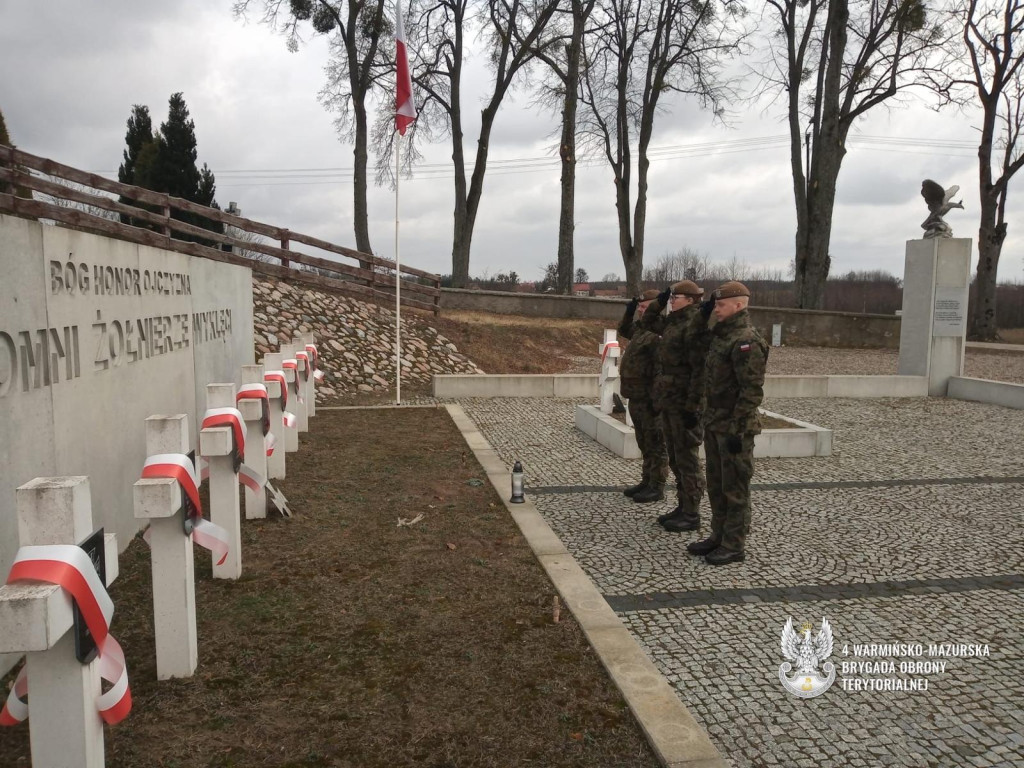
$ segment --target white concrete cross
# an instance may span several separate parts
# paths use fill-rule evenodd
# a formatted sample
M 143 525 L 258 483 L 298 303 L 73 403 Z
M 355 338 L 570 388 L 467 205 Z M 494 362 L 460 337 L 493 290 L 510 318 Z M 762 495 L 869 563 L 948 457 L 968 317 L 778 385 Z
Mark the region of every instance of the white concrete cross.
M 271 441 L 275 447 L 273 453 L 267 457 L 267 477 L 271 479 L 284 479 L 286 475 L 285 427 L 283 421 L 284 408 L 283 404 L 286 388 L 280 381 L 266 378 L 274 369 L 270 367 L 265 356 L 263 363 L 263 381 L 266 385 L 270 407 L 270 427 Z M 243 384 L 247 374 L 244 372 L 248 366 L 243 369 Z
M 297 408 L 301 407 L 296 398 L 294 385 L 295 379 L 295 370 L 290 368 L 284 368 L 283 363 L 286 358 L 283 353 L 268 353 L 264 356 L 263 363 L 266 371 L 283 371 L 286 383 L 287 393 L 287 411 L 297 416 Z M 298 431 L 296 426 L 283 426 L 283 439 L 278 444 L 278 449 L 291 453 L 298 450 Z
M 619 376 L 618 363 L 621 351 L 617 339 L 617 332 L 613 329 L 604 329 L 604 341 L 599 345 L 598 352 L 601 356 L 602 364 L 599 380 L 600 410 L 605 414 L 611 414 L 614 405 L 613 394 L 619 394 Z
M 197 644 L 193 547 L 191 537 L 185 533 L 183 494 L 178 481 L 166 478 L 139 479 L 134 485 L 134 514 L 136 518 L 149 520 L 152 569 L 154 622 L 158 680 L 192 676 L 197 666 L 198 654 Z M 188 417 L 183 414 L 169 416 L 152 416 L 146 419 L 146 448 L 148 456 L 163 454 L 187 454 L 189 450 Z
M 0 653 L 26 653 L 26 668 L 30 694 L 29 736 L 33 767 L 41 768 L 101 768 L 104 764 L 103 723 L 96 704 L 101 692 L 100 658 L 81 664 L 76 657 L 71 596 L 60 585 L 17 583 L 0 587 Z M 88 477 L 37 478 L 16 489 L 19 541 L 21 546 L 77 545 L 94 533 Z M 104 534 L 104 562 L 107 586 L 116 578 L 118 571 L 117 546 L 115 534 Z
M 316 414 L 315 372 L 316 368 L 314 357 L 308 349 L 309 361 L 311 368 L 310 375 L 306 382 L 306 404 L 309 417 L 314 417 Z M 307 345 L 316 345 L 315 336 L 313 332 L 300 334 L 293 339 L 295 345 L 298 350 L 306 349 Z
M 238 579 L 242 571 L 239 482 L 234 461 L 236 439 L 231 426 L 208 426 L 200 430 L 200 454 L 209 462 L 209 496 L 210 520 L 228 532 L 228 553 L 224 562 L 218 563 L 215 555 L 212 572 L 214 578 L 229 579 Z M 207 385 L 207 409 L 235 409 L 235 386 L 230 383 L 216 383 Z M 254 443 L 252 447 L 247 446 L 246 455 L 261 448 Z
M 263 431 L 263 409 L 266 402 L 269 411 L 269 392 L 268 399 L 244 398 L 237 401 L 237 406 L 243 416 L 247 431 L 247 445 L 245 461 L 256 473 L 268 478 L 268 459 L 266 455 L 265 438 Z M 265 488 L 256 490 L 247 485 L 244 493 L 246 519 L 264 519 L 267 513 L 266 492 Z M 262 365 L 242 365 L 242 390 L 248 385 L 266 386 L 263 378 L 264 370 Z M 269 418 L 273 429 L 273 414 Z
M 305 378 L 306 364 L 305 355 L 297 357 L 296 352 L 301 349 L 305 353 L 304 345 L 297 346 L 293 343 L 280 345 L 280 351 L 285 360 L 295 361 L 295 368 L 286 368 L 286 373 L 290 372 L 294 374 L 294 378 L 289 396 L 290 409 L 296 416 L 296 432 L 308 432 L 308 398 L 304 382 Z

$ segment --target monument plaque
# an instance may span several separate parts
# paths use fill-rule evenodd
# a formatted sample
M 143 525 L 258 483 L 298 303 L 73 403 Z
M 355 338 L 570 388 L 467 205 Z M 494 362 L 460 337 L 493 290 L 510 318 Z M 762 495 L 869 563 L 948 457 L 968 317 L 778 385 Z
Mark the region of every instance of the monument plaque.
M 933 320 L 933 335 L 941 337 L 959 337 L 963 335 L 965 311 L 967 300 L 964 289 L 957 287 L 936 287 Z

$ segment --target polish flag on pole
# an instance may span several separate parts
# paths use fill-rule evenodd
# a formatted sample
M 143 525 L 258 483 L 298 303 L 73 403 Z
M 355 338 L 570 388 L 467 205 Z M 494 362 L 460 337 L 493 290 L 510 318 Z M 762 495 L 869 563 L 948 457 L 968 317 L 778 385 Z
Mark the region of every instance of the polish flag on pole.
M 417 114 L 412 91 L 412 84 L 405 42 L 405 36 L 404 25 L 401 8 L 401 0 L 396 5 L 396 60 L 397 70 L 396 93 L 396 129 L 404 137 L 408 125 L 416 119 Z

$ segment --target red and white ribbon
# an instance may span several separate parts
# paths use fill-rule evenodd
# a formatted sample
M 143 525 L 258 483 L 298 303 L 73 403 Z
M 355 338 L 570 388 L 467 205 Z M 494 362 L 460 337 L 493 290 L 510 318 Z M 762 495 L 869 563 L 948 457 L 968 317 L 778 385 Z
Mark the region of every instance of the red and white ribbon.
M 114 612 L 114 606 L 87 553 L 79 547 L 71 545 L 22 546 L 18 551 L 7 579 L 8 584 L 24 581 L 43 582 L 59 586 L 71 595 L 77 605 L 97 645 L 99 656 L 101 677 L 114 686 L 106 693 L 97 696 L 97 708 L 104 721 L 112 725 L 124 719 L 131 710 L 132 702 L 123 652 L 116 640 L 109 633 L 109 625 Z M 28 678 L 23 668 L 0 714 L 0 725 L 13 725 L 27 718 L 29 709 L 22 699 L 28 690 Z
M 200 483 L 195 467 L 185 454 L 157 454 L 146 459 L 142 474 L 142 478 L 169 478 L 177 481 L 194 508 L 192 538 L 195 543 L 210 550 L 217 565 L 222 564 L 226 559 L 229 548 L 229 540 L 227 531 L 202 517 L 202 508 L 198 492 Z
M 315 344 L 306 344 L 305 347 L 306 351 L 311 355 L 315 381 L 320 382 L 324 377 L 324 373 L 319 366 L 319 359 L 318 350 Z
M 267 479 L 247 464 L 242 463 L 238 472 L 238 478 L 241 483 L 250 488 L 255 494 L 265 487 Z
M 239 482 L 257 492 L 266 485 L 266 478 L 244 462 L 240 464 L 237 474 Z M 204 458 L 200 458 L 200 474 L 201 482 L 209 479 L 210 475 L 210 465 L 208 459 Z
M 228 426 L 232 427 L 235 449 L 240 458 L 244 457 L 247 432 L 243 418 L 239 410 L 233 407 L 222 407 L 207 410 L 204 415 L 201 428 L 210 428 Z
M 296 426 L 297 420 L 296 416 L 292 413 L 284 410 L 283 415 L 283 422 L 284 426 L 291 428 Z
M 269 399 L 267 389 L 264 384 L 246 384 L 241 387 L 236 397 L 236 404 L 244 400 L 260 400 L 262 408 L 262 430 L 265 437 L 270 432 L 269 406 Z
M 304 380 L 308 380 L 310 375 L 310 361 L 308 353 L 304 351 L 296 351 L 295 355 L 296 361 L 303 361 L 305 364 L 303 369 L 304 377 L 303 375 Z
M 298 368 L 298 363 L 296 359 L 292 358 L 283 361 L 282 366 L 283 369 L 293 371 L 293 381 L 296 395 L 299 403 L 303 403 L 304 399 L 299 385 Z
M 616 341 L 612 341 L 605 344 L 602 352 L 602 356 L 601 360 L 602 366 L 611 348 L 619 349 L 619 343 Z
M 272 431 L 271 433 L 266 434 L 264 440 L 264 445 L 266 456 L 272 456 L 274 452 L 277 442 L 277 437 Z
M 215 564 L 220 565 L 224 563 L 230 548 L 228 534 L 225 529 L 200 516 L 194 517 L 192 536 L 195 543 L 211 551 Z
M 287 382 L 283 370 L 272 370 L 264 372 L 264 382 L 279 382 L 281 394 L 280 397 L 282 404 L 282 409 L 286 409 L 288 397 Z

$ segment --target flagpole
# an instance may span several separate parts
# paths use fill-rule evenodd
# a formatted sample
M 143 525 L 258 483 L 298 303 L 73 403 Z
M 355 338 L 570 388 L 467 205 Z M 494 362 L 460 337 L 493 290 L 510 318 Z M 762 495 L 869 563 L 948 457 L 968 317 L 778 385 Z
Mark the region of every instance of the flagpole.
M 396 287 L 395 291 L 396 301 L 396 358 L 395 362 L 396 370 L 396 404 L 401 406 L 401 356 L 400 333 L 400 276 L 399 237 L 399 200 L 400 152 L 402 137 L 399 132 L 396 141 L 396 172 L 395 181 L 396 185 L 395 206 L 395 275 Z

